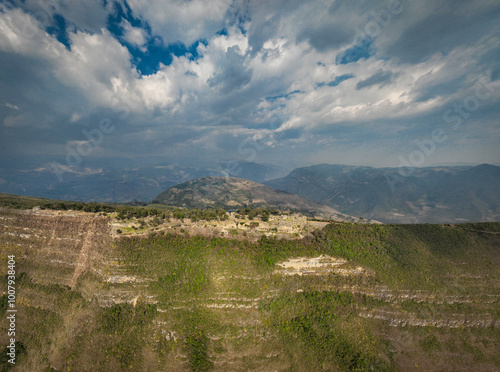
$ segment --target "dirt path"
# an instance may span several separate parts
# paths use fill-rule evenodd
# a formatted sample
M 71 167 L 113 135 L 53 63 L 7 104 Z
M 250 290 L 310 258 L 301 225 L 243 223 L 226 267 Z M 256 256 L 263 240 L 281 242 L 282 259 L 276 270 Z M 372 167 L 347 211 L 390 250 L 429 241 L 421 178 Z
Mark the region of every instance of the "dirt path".
M 88 268 L 88 259 L 90 250 L 92 246 L 92 242 L 94 237 L 98 219 L 95 217 L 88 223 L 84 223 L 82 228 L 87 229 L 79 255 L 76 263 L 76 267 L 73 275 L 71 279 L 70 284 L 71 289 L 74 289 L 78 279 L 83 272 Z
M 52 247 L 54 246 L 54 242 L 56 239 L 56 234 L 57 224 L 63 219 L 59 218 L 57 219 L 57 223 L 55 223 L 51 231 L 49 240 L 46 246 L 48 247 L 49 252 L 52 251 Z

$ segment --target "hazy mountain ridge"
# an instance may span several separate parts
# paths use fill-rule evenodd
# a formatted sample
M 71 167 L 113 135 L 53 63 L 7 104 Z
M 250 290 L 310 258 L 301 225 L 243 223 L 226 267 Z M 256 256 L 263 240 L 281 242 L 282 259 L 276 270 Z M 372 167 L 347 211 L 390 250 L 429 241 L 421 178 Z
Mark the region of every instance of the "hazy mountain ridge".
M 244 179 L 229 177 L 202 177 L 170 188 L 159 194 L 152 202 L 186 208 L 204 208 L 208 207 L 230 209 L 247 208 L 274 208 L 282 210 L 290 210 L 299 211 L 305 214 L 352 221 L 356 219 L 341 213 L 333 208 L 288 192 L 276 189 Z
M 293 193 L 330 206 L 344 213 L 359 217 L 375 219 L 387 223 L 449 223 L 473 221 L 477 222 L 500 221 L 500 167 L 490 165 L 443 167 L 413 168 L 412 174 L 407 177 L 401 177 L 396 168 L 377 168 L 340 165 L 321 164 L 313 166 L 295 169 L 286 177 L 265 182 L 266 185 Z
M 279 166 L 240 161 L 236 162 L 201 164 L 196 166 L 173 164 L 159 164 L 147 166 L 134 166 L 122 169 L 118 168 L 109 168 L 104 169 L 98 166 L 88 167 L 70 168 L 61 175 L 60 181 L 49 165 L 44 168 L 26 170 L 12 169 L 0 169 L 0 192 L 56 199 L 90 202 L 103 202 L 124 203 L 136 200 L 145 202 L 149 202 L 162 191 L 168 188 L 195 178 L 211 176 L 233 176 L 248 179 L 257 183 L 285 175 L 289 173 Z
M 263 183 L 276 189 L 283 190 L 331 207 L 348 215 L 390 223 L 447 223 L 500 221 L 500 167 L 491 165 L 467 166 L 449 166 L 414 168 L 408 177 L 401 177 L 396 168 L 378 168 L 355 166 L 322 164 L 295 169 L 285 177 L 272 180 L 268 178 L 282 174 L 285 170 L 276 166 L 245 162 L 216 163 L 211 167 L 205 164 L 194 167 L 169 164 L 119 169 L 89 169 L 64 173 L 62 183 L 48 168 L 30 172 L 19 170 L 2 170 L 0 181 L 0 192 L 38 196 L 53 199 L 123 203 L 136 200 L 149 202 L 166 189 L 200 177 L 233 176 Z

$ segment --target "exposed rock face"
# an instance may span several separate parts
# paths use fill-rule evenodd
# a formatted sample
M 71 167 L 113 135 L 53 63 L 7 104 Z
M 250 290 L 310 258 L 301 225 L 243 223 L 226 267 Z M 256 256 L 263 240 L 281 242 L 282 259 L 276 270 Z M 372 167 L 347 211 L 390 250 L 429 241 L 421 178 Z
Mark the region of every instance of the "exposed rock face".
M 361 266 L 351 267 L 347 265 L 347 260 L 340 258 L 334 258 L 327 255 L 320 255 L 322 256 L 312 258 L 302 257 L 296 258 L 292 258 L 286 261 L 276 264 L 282 268 L 275 271 L 275 273 L 283 275 L 329 275 L 329 274 L 345 276 L 356 275 L 371 275 Z

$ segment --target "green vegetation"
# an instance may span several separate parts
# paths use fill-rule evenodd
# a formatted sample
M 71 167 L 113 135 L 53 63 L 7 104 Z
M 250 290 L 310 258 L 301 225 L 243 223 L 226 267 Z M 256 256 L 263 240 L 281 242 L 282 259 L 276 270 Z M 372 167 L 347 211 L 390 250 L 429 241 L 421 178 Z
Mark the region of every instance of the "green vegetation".
M 213 320 L 208 312 L 196 307 L 192 307 L 183 311 L 180 311 L 177 316 L 180 331 L 185 334 L 185 341 L 183 347 L 187 353 L 190 367 L 192 371 L 208 371 L 212 369 L 213 363 L 208 354 L 209 340 L 208 336 L 209 328 L 213 328 Z
M 8 307 L 8 295 L 4 295 L 0 297 L 0 315 L 4 315 Z
M 432 289 L 439 288 L 452 290 L 454 285 L 451 277 L 460 272 L 464 272 L 463 261 L 468 262 L 468 271 L 478 273 L 487 268 L 492 270 L 491 252 L 493 239 L 491 234 L 472 234 L 459 225 L 453 226 L 425 224 L 421 225 L 373 225 L 342 223 L 334 223 L 315 233 L 314 245 L 321 251 L 330 255 L 341 257 L 374 270 L 381 281 L 386 284 L 402 288 L 427 288 Z
M 118 304 L 106 309 L 102 309 L 99 322 L 102 331 L 109 334 L 124 334 L 130 331 L 130 325 L 136 325 L 140 327 L 152 321 L 156 313 L 156 306 L 148 304 L 144 304 L 134 307 L 129 304 Z
M 193 221 L 202 220 L 224 220 L 228 219 L 227 212 L 223 209 L 219 208 L 213 209 L 184 209 L 168 207 L 160 205 L 150 205 L 138 206 L 108 203 L 57 201 L 40 198 L 27 197 L 5 194 L 0 194 L 0 207 L 6 207 L 16 209 L 30 209 L 37 207 L 43 210 L 47 209 L 52 210 L 71 210 L 98 213 L 118 213 L 117 217 L 120 221 L 135 218 L 153 217 L 152 225 L 158 225 L 162 220 L 172 218 L 182 219 L 188 218 Z
M 9 363 L 9 357 L 7 354 L 10 352 L 8 347 L 5 347 L 1 353 L 0 358 L 0 372 L 4 372 L 8 371 L 15 366 L 11 363 Z M 21 341 L 16 341 L 15 344 L 15 355 L 16 363 L 17 363 L 21 362 L 26 352 L 26 349 L 24 345 Z
M 114 356 L 122 369 L 132 369 L 137 370 L 141 364 L 141 356 L 139 352 L 141 348 L 141 340 L 147 334 L 145 333 L 156 314 L 156 306 L 148 304 L 140 304 L 134 307 L 129 304 L 118 304 L 108 308 L 104 308 L 99 311 L 99 326 L 98 330 L 106 334 L 108 342 L 104 352 L 107 355 Z
M 269 215 L 281 215 L 288 214 L 291 212 L 286 212 L 280 211 L 276 209 L 254 208 L 241 208 L 237 210 L 238 215 L 242 216 L 246 216 L 251 220 L 252 220 L 256 217 L 260 217 L 263 221 L 268 221 L 269 219 Z
M 270 326 L 277 330 L 288 353 L 293 359 L 293 364 L 297 370 L 306 370 L 308 366 L 319 366 L 327 370 L 347 370 L 354 371 L 374 370 L 383 371 L 392 370 L 389 358 L 379 355 L 382 343 L 369 330 L 369 326 L 355 319 L 355 304 L 363 305 L 363 298 L 358 298 L 349 293 L 337 293 L 313 291 L 309 292 L 283 296 L 262 306 L 262 310 L 267 316 L 265 321 L 269 322 Z
M 209 283 L 209 269 L 206 261 L 207 257 L 207 243 L 205 239 L 199 238 L 185 238 L 178 235 L 166 234 L 168 235 L 159 234 L 148 239 L 134 238 L 120 241 L 120 250 L 126 263 L 137 263 L 133 266 L 129 266 L 131 274 L 152 276 L 158 279 L 150 286 L 158 295 L 160 299 L 168 303 L 173 294 L 192 295 L 199 295 Z
M 424 351 L 428 352 L 435 351 L 439 351 L 442 349 L 441 345 L 435 335 L 432 334 L 420 341 L 420 345 Z
M 106 203 L 89 203 L 66 201 L 53 200 L 41 198 L 4 194 L 0 194 L 0 206 L 17 209 L 31 209 L 35 207 L 40 207 L 40 209 L 65 210 L 79 210 L 87 212 L 92 212 L 96 213 L 100 212 L 104 212 L 108 213 L 115 212 L 117 208 L 124 208 L 117 205 L 118 204 Z
M 500 244 L 500 223 L 449 225 L 379 225 L 332 223 L 300 240 L 282 240 L 263 236 L 257 241 L 244 240 L 237 229 L 228 229 L 229 238 L 192 236 L 155 231 L 144 237 L 121 235 L 109 237 L 107 219 L 88 239 L 87 266 L 75 286 L 69 287 L 81 255 L 86 225 L 72 220 L 58 230 L 46 218 L 34 215 L 28 219 L 24 213 L 3 210 L 0 250 L 4 271 L 0 272 L 0 286 L 7 288 L 6 256 L 15 250 L 17 270 L 16 290 L 18 314 L 18 338 L 24 351 L 19 360 L 19 370 L 75 371 L 84 370 L 107 371 L 233 371 L 237 370 L 332 371 L 374 371 L 413 370 L 417 364 L 421 370 L 494 370 L 500 368 L 500 331 L 497 325 L 500 314 L 498 248 Z M 278 264 L 293 258 L 304 257 L 317 258 L 322 255 L 344 260 L 331 271 L 284 276 Z M 137 224 L 161 223 L 162 218 L 225 218 L 225 210 L 192 210 L 158 209 L 159 213 L 148 218 L 123 212 L 122 218 L 138 218 Z M 255 218 L 247 224 L 257 224 L 277 211 L 243 209 L 236 213 Z M 8 321 L 4 315 L 0 321 L 3 349 Z M 143 206 L 122 206 L 133 211 L 156 211 Z M 0 313 L 6 314 L 7 298 L 0 296 Z M 74 234 L 67 234 L 67 226 L 73 226 Z

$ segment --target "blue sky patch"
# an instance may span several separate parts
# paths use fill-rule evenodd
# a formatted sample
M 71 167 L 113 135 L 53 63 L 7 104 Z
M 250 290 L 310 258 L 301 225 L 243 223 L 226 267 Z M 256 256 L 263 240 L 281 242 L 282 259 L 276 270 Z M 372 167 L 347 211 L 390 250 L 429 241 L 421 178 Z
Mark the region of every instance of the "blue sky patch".
M 126 2 L 124 2 L 126 10 L 124 10 L 121 4 L 115 2 L 114 7 L 115 13 L 108 16 L 108 30 L 113 34 L 119 37 L 123 37 L 123 29 L 121 25 L 123 20 L 127 20 L 133 27 L 138 27 L 142 28 L 149 34 L 151 34 L 151 28 L 147 22 L 143 22 L 139 19 L 132 16 L 132 12 L 128 6 Z
M 347 64 L 351 63 L 356 62 L 362 59 L 367 59 L 374 55 L 375 53 L 373 46 L 373 39 L 367 37 L 361 42 L 345 50 L 336 57 L 336 64 Z
M 142 75 L 148 75 L 156 73 L 159 69 L 159 64 L 161 63 L 167 66 L 172 63 L 174 56 L 178 57 L 183 56 L 189 56 L 189 60 L 196 60 L 199 56 L 197 49 L 200 44 L 207 44 L 207 40 L 199 40 L 188 46 L 182 43 L 175 43 L 165 46 L 159 37 L 155 37 L 150 39 L 146 46 L 147 50 L 145 53 L 136 47 L 125 42 L 124 43 L 128 48 L 133 57 L 133 63 Z
M 345 75 L 340 75 L 335 77 L 335 79 L 327 83 L 323 82 L 317 84 L 318 87 L 329 86 L 329 87 L 333 87 L 337 86 L 343 82 L 344 81 L 352 78 L 355 76 L 352 74 L 343 74 Z
M 275 96 L 266 97 L 264 98 L 268 101 L 274 101 L 278 99 L 283 98 L 287 99 L 291 96 L 297 93 L 301 93 L 301 91 L 299 90 L 295 90 L 293 91 L 288 93 Z
M 69 39 L 66 28 L 66 20 L 60 15 L 56 14 L 53 16 L 54 24 L 49 27 L 45 30 L 51 35 L 55 36 L 59 42 L 60 42 L 65 46 L 67 50 L 71 50 L 70 40 Z
M 198 40 L 188 46 L 180 42 L 165 45 L 161 38 L 157 36 L 151 36 L 151 28 L 149 24 L 133 16 L 130 8 L 125 1 L 125 10 L 121 4 L 115 2 L 115 13 L 108 16 L 108 30 L 118 38 L 122 44 L 127 47 L 132 57 L 132 62 L 141 75 L 150 75 L 156 73 L 159 69 L 160 63 L 167 66 L 172 63 L 174 56 L 189 56 L 189 60 L 195 60 L 199 57 L 197 47 L 201 44 L 208 45 L 205 39 Z M 123 20 L 129 21 L 130 26 L 142 28 L 149 37 L 144 49 L 129 43 L 124 38 L 124 31 L 122 26 Z M 227 34 L 224 28 L 220 33 Z
M 216 35 L 223 36 L 228 36 L 228 32 L 226 28 L 222 29 L 220 31 L 216 32 Z

